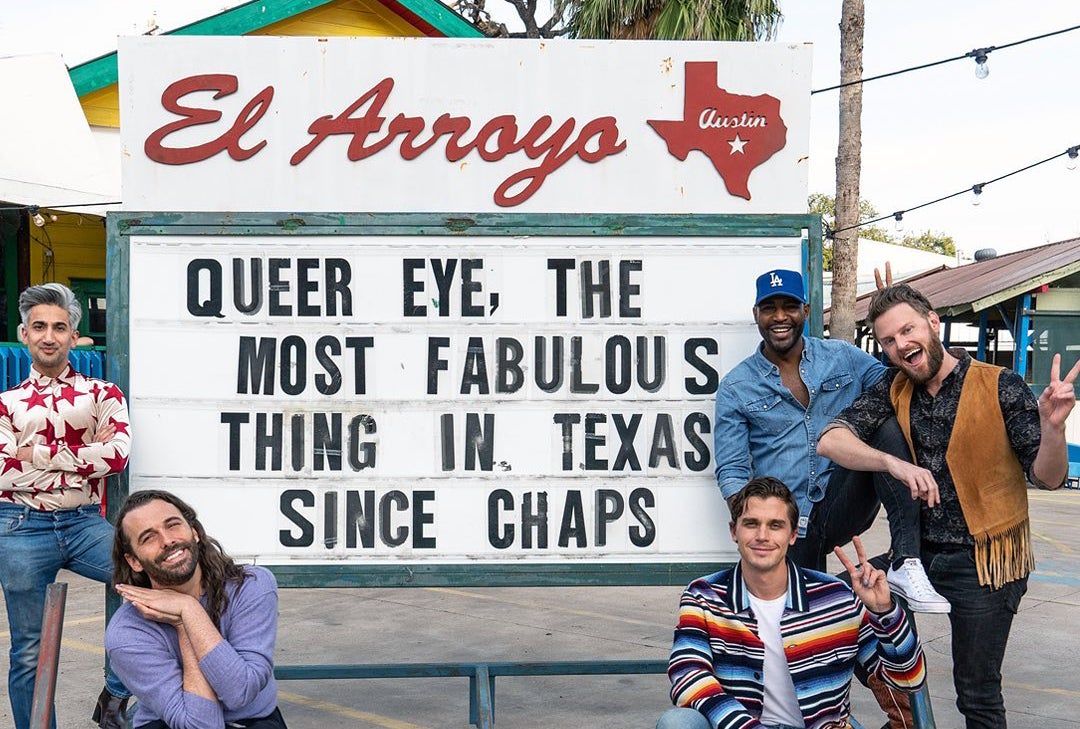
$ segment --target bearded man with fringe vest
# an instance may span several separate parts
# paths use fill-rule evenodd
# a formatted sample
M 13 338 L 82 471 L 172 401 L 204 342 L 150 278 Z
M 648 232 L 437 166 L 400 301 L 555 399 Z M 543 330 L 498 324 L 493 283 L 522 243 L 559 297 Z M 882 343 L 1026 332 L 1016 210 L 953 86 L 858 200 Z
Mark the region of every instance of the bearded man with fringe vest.
M 1059 354 L 1053 361 L 1050 384 L 1037 401 L 1020 374 L 974 360 L 963 350 L 946 351 L 938 336 L 940 319 L 924 295 L 904 283 L 880 289 L 872 298 L 868 318 L 875 336 L 895 367 L 831 422 L 819 440 L 818 452 L 850 469 L 887 472 L 910 488 L 912 498 L 921 499 L 921 557 L 932 584 L 951 604 L 953 675 L 959 709 L 969 729 L 1005 729 L 1006 720 L 1001 688 L 1001 667 L 1011 625 L 1034 563 L 1026 489 L 1028 482 L 1042 489 L 1056 489 L 1064 483 L 1068 466 L 1065 422 L 1076 402 L 1073 384 L 1080 372 L 1080 361 L 1062 379 Z M 882 420 L 896 416 L 915 457 L 915 465 L 876 450 L 864 442 Z

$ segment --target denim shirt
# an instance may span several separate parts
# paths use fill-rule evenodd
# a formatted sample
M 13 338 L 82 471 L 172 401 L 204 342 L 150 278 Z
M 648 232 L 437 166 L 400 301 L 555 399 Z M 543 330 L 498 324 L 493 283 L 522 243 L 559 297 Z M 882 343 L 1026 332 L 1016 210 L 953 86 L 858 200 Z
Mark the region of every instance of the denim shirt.
M 793 492 L 800 510 L 799 534 L 803 537 L 811 506 L 822 499 L 834 465 L 816 452 L 818 438 L 830 420 L 852 403 L 861 392 L 881 379 L 886 367 L 867 353 L 844 341 L 805 337 L 800 367 L 801 377 L 809 392 L 809 406 L 805 409 L 782 382 L 779 369 L 764 356 L 761 347 L 726 374 L 717 391 L 715 411 L 714 446 L 717 482 L 725 499 L 737 494 L 751 477 L 771 476 L 782 480 Z

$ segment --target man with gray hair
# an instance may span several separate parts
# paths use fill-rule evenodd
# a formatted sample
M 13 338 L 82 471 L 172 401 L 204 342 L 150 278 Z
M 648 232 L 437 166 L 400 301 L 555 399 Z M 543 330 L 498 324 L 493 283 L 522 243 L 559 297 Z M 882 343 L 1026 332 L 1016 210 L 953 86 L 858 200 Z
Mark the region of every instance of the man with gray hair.
M 124 471 L 130 449 L 130 427 L 125 397 L 115 384 L 79 374 L 68 362 L 68 353 L 77 341 L 82 309 L 72 291 L 62 284 L 50 283 L 28 288 L 19 297 L 20 335 L 31 357 L 30 376 L 19 385 L 0 394 L 0 585 L 3 589 L 11 640 L 8 689 L 16 729 L 29 727 L 46 589 L 62 567 L 104 583 L 110 580 L 113 528 L 99 513 L 106 477 Z M 109 674 L 92 718 L 104 729 L 125 727 L 125 709 L 130 694 L 116 676 Z

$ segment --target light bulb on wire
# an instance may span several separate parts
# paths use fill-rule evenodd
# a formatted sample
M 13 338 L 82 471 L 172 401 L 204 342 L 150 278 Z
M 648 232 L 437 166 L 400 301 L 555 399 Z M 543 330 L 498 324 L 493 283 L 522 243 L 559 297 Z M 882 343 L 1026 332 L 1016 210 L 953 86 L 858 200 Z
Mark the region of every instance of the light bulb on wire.
M 904 232 L 905 227 L 903 221 L 903 211 L 898 211 L 893 213 L 894 221 L 894 227 L 896 232 L 900 234 Z
M 32 206 L 28 209 L 31 215 L 31 219 L 35 226 L 39 227 L 43 227 L 47 222 L 37 206 Z
M 986 53 L 979 52 L 975 56 L 975 63 L 976 61 L 975 74 L 976 78 L 981 80 L 987 78 L 989 74 L 988 59 Z
M 983 188 L 985 183 L 980 183 L 973 186 L 972 189 L 973 194 L 972 205 L 977 206 L 981 205 L 981 197 Z
M 1072 147 L 1067 150 L 1066 168 L 1069 170 L 1076 170 L 1078 165 L 1078 157 L 1080 157 L 1080 147 Z

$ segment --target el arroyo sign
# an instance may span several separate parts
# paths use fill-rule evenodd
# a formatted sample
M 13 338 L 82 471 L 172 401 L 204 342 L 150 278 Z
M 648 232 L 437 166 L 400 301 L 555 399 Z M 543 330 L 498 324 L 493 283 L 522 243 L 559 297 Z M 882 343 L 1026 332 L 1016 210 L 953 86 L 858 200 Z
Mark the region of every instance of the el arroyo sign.
M 232 553 L 266 562 L 475 561 L 713 561 L 731 555 L 724 504 L 713 478 L 713 401 L 718 381 L 760 341 L 749 314 L 754 279 L 763 269 L 799 267 L 799 237 L 727 238 L 702 234 L 642 236 L 563 234 L 557 222 L 592 213 L 801 213 L 806 207 L 809 47 L 752 44 L 165 37 L 124 39 L 120 49 L 125 208 L 142 212 L 239 213 L 272 229 L 282 213 L 336 213 L 342 227 L 317 235 L 300 228 L 275 236 L 225 222 L 213 233 L 177 226 L 123 237 L 125 267 L 110 291 L 127 298 L 131 413 L 136 432 L 130 470 L 132 489 L 167 487 L 192 501 Z M 440 236 L 415 230 L 401 211 L 444 214 L 515 213 L 499 235 Z M 345 221 L 396 220 L 392 233 Z
M 194 38 L 124 38 L 121 50 L 125 209 L 192 210 L 631 212 L 801 212 L 805 210 L 810 50 L 806 45 L 747 44 L 470 42 L 426 39 Z

